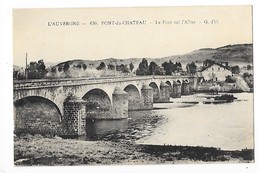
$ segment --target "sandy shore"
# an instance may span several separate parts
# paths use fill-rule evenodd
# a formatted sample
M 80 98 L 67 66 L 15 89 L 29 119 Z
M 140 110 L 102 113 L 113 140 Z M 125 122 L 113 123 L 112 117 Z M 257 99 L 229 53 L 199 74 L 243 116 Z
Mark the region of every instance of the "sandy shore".
M 48 138 L 43 137 L 40 135 L 32 136 L 27 134 L 26 137 L 18 138 L 16 137 L 14 144 L 14 155 L 15 165 L 68 165 L 97 164 L 132 164 L 155 163 L 161 163 L 160 159 L 153 157 L 146 153 L 140 152 L 139 148 L 132 145 L 120 143 L 105 141 L 84 141 L 69 139 L 62 139 L 58 137 Z
M 28 134 L 18 137 L 14 136 L 14 164 L 18 166 L 35 165 L 33 166 L 42 165 L 94 165 L 101 164 L 99 165 L 118 164 L 155 164 L 194 163 L 219 162 L 253 162 L 253 150 L 233 151 L 224 151 L 214 148 L 197 147 L 175 146 L 162 146 L 138 145 L 120 142 L 102 141 L 84 141 L 69 139 L 63 139 L 59 137 L 44 137 L 40 135 L 35 135 L 33 136 Z

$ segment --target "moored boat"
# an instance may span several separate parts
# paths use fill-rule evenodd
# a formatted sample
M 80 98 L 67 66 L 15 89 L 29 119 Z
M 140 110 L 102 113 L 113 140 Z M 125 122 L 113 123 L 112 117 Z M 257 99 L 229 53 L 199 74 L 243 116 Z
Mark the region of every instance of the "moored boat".
M 212 104 L 210 103 L 214 104 L 229 103 L 234 101 L 234 99 L 238 99 L 232 95 L 224 94 L 224 95 L 213 97 L 206 98 L 209 100 L 203 101 L 204 104 Z

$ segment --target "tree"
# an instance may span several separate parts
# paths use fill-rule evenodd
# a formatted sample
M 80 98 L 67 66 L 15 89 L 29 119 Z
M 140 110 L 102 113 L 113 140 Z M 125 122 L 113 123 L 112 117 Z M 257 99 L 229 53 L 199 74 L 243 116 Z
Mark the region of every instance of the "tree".
M 87 69 L 87 65 L 85 64 L 82 65 L 82 66 L 85 71 Z
M 177 72 L 183 71 L 182 70 L 182 64 L 179 62 L 177 62 L 175 63 Z
M 13 69 L 13 79 L 18 79 L 18 70 Z
M 166 75 L 173 75 L 171 74 L 177 70 L 177 69 L 176 65 L 173 63 L 171 62 L 173 61 L 168 61 L 170 62 L 164 62 L 162 65 L 162 66 L 164 70 Z
M 106 66 L 104 62 L 99 63 L 101 64 L 95 69 L 100 70 L 104 70 Z
M 203 66 L 206 67 L 207 67 L 215 63 L 215 61 L 208 59 L 207 59 L 203 61 Z
M 58 66 L 58 70 L 60 73 L 63 69 L 61 66 Z
M 165 71 L 163 70 L 164 69 L 159 66 L 158 65 L 155 69 L 155 73 L 153 74 L 158 75 L 164 75 L 165 73 Z
M 192 63 L 188 63 L 186 66 L 187 72 L 192 75 L 194 75 L 196 73 L 197 69 L 197 65 L 193 62 Z
M 157 66 L 158 66 L 155 62 L 151 61 L 153 62 L 150 62 L 149 67 L 149 74 L 151 75 L 155 75 L 155 71 Z
M 82 65 L 81 67 L 81 64 L 78 64 L 76 67 L 80 69 L 81 69 Z
M 149 75 L 150 74 L 147 60 L 144 58 L 143 57 L 142 62 L 141 61 L 136 72 L 137 75 Z
M 133 63 L 132 62 L 129 64 L 129 68 L 131 72 L 133 71 L 134 67 Z
M 243 78 L 247 78 L 252 74 L 247 73 L 249 72 L 244 72 L 246 73 L 243 73 Z
M 70 67 L 69 62 L 65 62 L 63 69 L 64 72 L 68 71 L 68 70 Z
M 126 66 L 128 65 L 124 65 L 124 67 L 122 71 L 124 73 L 129 73 L 130 71 L 128 67 Z
M 56 72 L 56 67 L 54 66 L 51 67 L 51 72 L 54 73 Z
M 247 70 L 252 70 L 252 66 L 251 65 L 247 65 Z
M 116 67 L 117 72 L 118 71 L 122 71 L 124 73 L 129 73 L 129 69 L 128 69 L 127 65 L 121 64 L 121 65 Z
M 109 65 L 107 66 L 109 70 L 114 70 L 115 68 L 115 66 L 111 64 L 107 64 Z
M 43 60 L 39 60 L 38 62 L 30 62 L 30 64 L 28 70 L 28 78 L 31 79 L 39 79 L 44 78 L 46 73 L 47 73 L 46 67 Z
M 162 66 L 166 73 L 166 75 L 169 75 L 170 72 L 171 74 L 170 69 L 168 63 L 169 62 L 164 62 L 162 65 Z
M 227 78 L 226 79 L 225 82 L 230 83 L 235 83 L 236 81 L 237 80 L 233 77 L 229 75 L 225 77 Z
M 253 89 L 254 84 L 253 79 L 253 75 L 248 73 L 249 72 L 245 72 L 243 75 L 243 77 L 245 81 L 251 89 L 252 87 Z
M 43 60 L 39 60 L 37 65 L 39 66 L 37 67 L 39 72 L 41 76 L 44 76 L 45 75 L 47 71 L 46 72 L 46 67 Z
M 13 79 L 16 79 L 21 80 L 26 79 L 26 78 L 23 68 L 22 68 L 18 70 L 13 69 Z
M 234 66 L 231 67 L 231 72 L 234 74 L 239 74 L 240 73 L 240 69 L 238 65 Z
M 39 78 L 38 75 L 39 77 L 37 66 L 37 62 L 30 62 L 28 70 L 28 78 L 31 79 L 35 79 Z
M 164 74 L 164 70 L 154 62 L 152 62 L 154 61 L 150 62 L 149 67 L 149 74 L 152 75 L 163 75 Z

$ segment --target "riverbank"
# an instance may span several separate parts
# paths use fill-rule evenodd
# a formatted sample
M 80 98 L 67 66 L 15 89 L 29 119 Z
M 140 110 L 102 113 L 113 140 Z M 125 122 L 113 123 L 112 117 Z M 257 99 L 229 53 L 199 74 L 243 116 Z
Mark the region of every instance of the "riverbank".
M 103 165 L 114 164 L 141 164 L 148 160 L 144 158 L 148 158 L 148 154 L 143 153 L 139 152 L 136 148 L 131 146 L 131 145 L 120 143 L 105 141 L 84 141 L 69 139 L 63 139 L 58 137 L 48 138 L 37 135 L 35 136 L 27 135 L 21 138 L 16 138 L 14 144 L 14 157 L 15 165 L 47 165 L 51 166 L 56 165 L 62 165 L 66 166 L 71 165 L 94 165 L 99 164 Z M 155 160 L 159 161 L 158 159 Z
M 158 145 L 138 145 L 133 143 L 129 144 L 120 142 L 104 141 L 84 141 L 69 139 L 63 139 L 59 137 L 44 137 L 40 135 L 31 135 L 27 134 L 19 137 L 14 136 L 14 164 L 17 166 L 35 166 L 46 165 L 50 166 L 59 165 L 100 165 L 123 164 L 165 164 L 188 163 L 225 162 L 233 162 L 237 163 L 244 162 L 253 162 L 254 158 L 253 154 L 253 150 L 229 151 L 224 151 L 217 148 L 182 146 Z

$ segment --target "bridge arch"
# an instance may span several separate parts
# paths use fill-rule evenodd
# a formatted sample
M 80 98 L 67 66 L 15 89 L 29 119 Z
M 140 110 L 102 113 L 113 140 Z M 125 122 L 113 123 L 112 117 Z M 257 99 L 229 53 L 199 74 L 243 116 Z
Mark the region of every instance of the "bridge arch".
M 60 108 L 52 101 L 46 98 L 38 96 L 28 96 L 22 98 L 15 101 L 14 102 L 14 106 L 15 112 L 14 116 L 15 124 L 15 132 L 19 133 L 23 132 L 36 133 L 57 133 L 60 129 L 62 118 L 62 114 Z
M 128 110 L 139 110 L 141 105 L 141 98 L 140 93 L 138 89 L 135 85 L 131 84 L 127 85 L 124 89 L 124 91 L 125 91 L 129 94 L 128 101 Z
M 153 88 L 153 100 L 154 104 L 155 102 L 159 102 L 160 96 L 160 91 L 158 85 L 154 82 L 152 82 L 148 85 Z
M 182 84 L 182 81 L 178 79 L 176 81 L 178 84 Z M 175 80 L 174 80 L 175 81 Z
M 183 79 L 183 82 L 185 82 L 189 83 L 189 79 Z
M 61 120 L 62 116 L 61 111 L 57 104 L 52 101 L 49 99 L 44 97 L 38 96 L 26 96 L 28 97 L 24 97 L 15 101 L 14 102 L 15 109 L 16 108 L 20 106 L 26 106 L 26 104 L 38 104 L 40 107 L 39 103 L 43 102 L 56 109 L 57 112 L 60 120 Z M 48 108 L 47 108 L 43 110 L 43 107 L 41 107 L 42 111 L 46 111 L 46 113 L 50 111 Z M 35 114 L 35 111 L 38 111 L 34 109 L 32 110 Z M 28 108 L 27 110 L 29 110 Z
M 82 98 L 86 103 L 86 117 L 89 118 L 93 118 L 97 119 L 102 117 L 103 118 L 111 116 L 107 114 L 111 113 L 110 112 L 112 108 L 112 103 L 110 98 L 108 94 L 103 90 L 98 88 L 96 88 L 89 90 Z
M 172 85 L 170 81 L 168 81 L 164 82 L 170 86 L 170 89 L 172 89 Z

